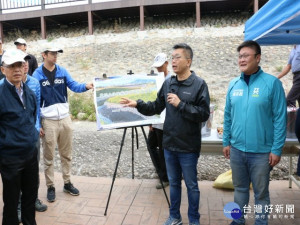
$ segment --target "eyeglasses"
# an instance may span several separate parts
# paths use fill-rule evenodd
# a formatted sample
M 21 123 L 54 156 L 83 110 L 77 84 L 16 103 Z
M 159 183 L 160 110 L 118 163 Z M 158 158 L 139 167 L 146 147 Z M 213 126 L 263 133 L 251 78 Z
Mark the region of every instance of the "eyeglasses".
M 259 54 L 245 54 L 243 55 L 238 55 L 238 58 L 241 59 L 247 59 L 252 55 L 256 56 L 257 55 Z
M 25 63 L 21 62 L 18 62 L 14 63 L 10 65 L 8 65 L 4 64 L 3 67 L 10 69 L 19 68 L 23 68 L 25 65 Z
M 176 56 L 172 56 L 171 59 L 173 61 L 177 61 L 181 59 L 183 57 L 179 55 L 174 55 Z M 187 59 L 191 59 L 186 57 L 185 57 Z

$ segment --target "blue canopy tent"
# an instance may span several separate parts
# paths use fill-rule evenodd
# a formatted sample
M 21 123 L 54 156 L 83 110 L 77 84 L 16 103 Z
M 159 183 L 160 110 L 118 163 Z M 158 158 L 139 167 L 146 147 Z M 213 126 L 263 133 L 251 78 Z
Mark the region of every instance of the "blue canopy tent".
M 245 27 L 245 40 L 254 40 L 263 45 L 283 45 L 300 44 L 300 0 L 269 0 L 265 5 L 246 22 Z

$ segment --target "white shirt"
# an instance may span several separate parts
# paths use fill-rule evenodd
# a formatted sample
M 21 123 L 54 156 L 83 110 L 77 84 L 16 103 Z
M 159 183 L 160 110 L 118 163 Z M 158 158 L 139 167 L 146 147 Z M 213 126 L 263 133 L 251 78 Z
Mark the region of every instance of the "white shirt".
M 153 124 L 152 127 L 158 129 L 163 130 L 163 123 L 159 123 L 161 124 Z M 171 77 L 171 73 L 169 71 L 167 75 L 165 78 L 166 79 L 170 77 Z M 161 114 L 165 115 L 165 108 Z

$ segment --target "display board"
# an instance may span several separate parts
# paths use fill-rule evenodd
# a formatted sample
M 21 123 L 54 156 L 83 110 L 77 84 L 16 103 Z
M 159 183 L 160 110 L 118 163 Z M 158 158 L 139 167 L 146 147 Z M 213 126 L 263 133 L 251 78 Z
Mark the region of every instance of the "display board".
M 119 103 L 122 97 L 130 98 L 134 100 L 141 99 L 145 101 L 153 101 L 157 98 L 157 93 L 161 87 L 164 81 L 163 73 L 161 73 L 156 76 L 147 76 L 146 74 L 132 75 L 123 75 L 104 78 L 94 78 L 94 101 L 96 109 L 97 125 L 98 130 L 136 126 L 164 123 L 164 115 L 145 116 L 139 113 L 135 108 L 125 107 Z

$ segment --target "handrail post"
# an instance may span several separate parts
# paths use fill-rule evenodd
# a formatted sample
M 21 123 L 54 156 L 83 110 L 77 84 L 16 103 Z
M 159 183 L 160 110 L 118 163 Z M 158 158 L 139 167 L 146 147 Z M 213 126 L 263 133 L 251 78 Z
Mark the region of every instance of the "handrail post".
M 46 21 L 44 16 L 42 16 L 40 17 L 41 21 L 41 35 L 42 39 L 46 39 Z
M 197 1 L 196 4 L 196 26 L 197 28 L 201 27 L 200 14 L 201 14 L 200 9 L 200 1 Z
M 144 7 L 142 4 L 139 8 L 140 12 L 140 30 L 143 31 L 144 29 Z
M 2 0 L 0 0 L 0 14 L 2 14 Z
M 92 35 L 93 33 L 93 18 L 92 11 L 89 10 L 88 13 L 88 29 L 89 35 Z
M 255 14 L 258 10 L 259 6 L 259 4 L 258 0 L 254 0 L 254 12 Z
M 3 28 L 3 24 L 4 23 L 0 22 L 0 37 L 2 41 L 3 44 L 4 41 Z
M 45 10 L 45 0 L 41 0 L 41 9 L 44 10 Z

